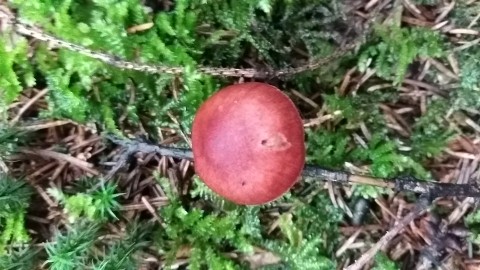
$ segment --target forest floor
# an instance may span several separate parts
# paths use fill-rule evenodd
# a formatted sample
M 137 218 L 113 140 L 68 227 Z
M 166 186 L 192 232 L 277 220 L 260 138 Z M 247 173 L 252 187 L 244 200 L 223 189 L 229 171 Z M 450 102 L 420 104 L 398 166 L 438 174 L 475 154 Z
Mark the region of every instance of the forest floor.
M 413 209 L 420 198 L 417 194 L 358 184 L 340 185 L 320 179 L 304 179 L 279 200 L 260 206 L 239 206 L 226 201 L 207 188 L 195 174 L 194 161 L 139 151 L 109 179 L 105 179 L 122 157 L 124 148 L 108 139 L 113 134 L 150 144 L 191 148 L 190 129 L 197 108 L 212 94 L 226 85 L 243 81 L 262 81 L 278 86 L 294 101 L 302 116 L 306 133 L 307 163 L 351 173 L 387 178 L 410 176 L 419 181 L 459 184 L 480 184 L 480 98 L 479 1 L 383 0 L 316 1 L 244 0 L 219 2 L 187 0 L 175 1 L 17 1 L 0 1 L 0 208 L 0 269 L 171 269 L 250 269 L 343 269 L 352 265 Z M 361 269 L 480 269 L 480 218 L 475 197 L 452 196 L 435 198 L 426 212 L 419 215 L 381 248 Z M 165 65 L 168 74 L 158 74 L 118 67 L 120 58 L 132 61 Z M 46 33 L 78 45 L 117 56 L 103 61 L 95 60 L 76 47 L 62 44 L 36 33 Z M 255 78 L 253 71 L 286 71 L 290 75 Z M 234 76 L 217 67 L 241 69 Z M 187 71 L 179 72 L 168 67 L 185 67 Z M 12 24 L 9 15 L 19 19 Z M 196 71 L 197 66 L 210 67 Z

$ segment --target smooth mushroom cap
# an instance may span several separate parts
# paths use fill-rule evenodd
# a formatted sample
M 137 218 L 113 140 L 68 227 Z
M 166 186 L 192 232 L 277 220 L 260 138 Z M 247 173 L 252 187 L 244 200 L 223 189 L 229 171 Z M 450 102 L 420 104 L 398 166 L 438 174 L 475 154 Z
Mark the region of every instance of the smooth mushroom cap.
M 249 205 L 263 204 L 276 199 L 281 196 L 293 186 L 299 178 L 305 163 L 305 151 L 303 123 L 298 110 L 290 99 L 276 87 L 264 83 L 250 82 L 225 87 L 208 99 L 199 109 L 195 117 L 192 128 L 192 147 L 196 172 L 209 188 L 226 199 L 238 204 Z

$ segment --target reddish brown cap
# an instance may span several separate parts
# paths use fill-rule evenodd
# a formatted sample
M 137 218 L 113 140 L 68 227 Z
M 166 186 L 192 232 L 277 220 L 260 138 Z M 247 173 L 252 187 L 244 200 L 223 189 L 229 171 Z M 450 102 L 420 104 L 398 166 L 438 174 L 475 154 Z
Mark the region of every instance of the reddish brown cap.
M 192 147 L 196 172 L 209 188 L 221 196 L 238 204 L 249 205 L 263 204 L 276 199 L 289 190 L 298 180 L 304 166 L 305 157 L 304 131 L 301 117 L 293 102 L 283 93 L 275 87 L 264 83 L 250 82 L 225 87 L 208 99 L 199 109 L 195 117 L 192 128 Z

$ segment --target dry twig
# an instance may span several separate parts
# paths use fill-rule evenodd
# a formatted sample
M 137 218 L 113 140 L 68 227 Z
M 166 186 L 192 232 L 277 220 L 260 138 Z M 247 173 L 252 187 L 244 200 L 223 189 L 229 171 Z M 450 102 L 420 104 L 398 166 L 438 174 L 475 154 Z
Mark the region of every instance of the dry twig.
M 57 47 L 64 48 L 84 55 L 122 69 L 126 69 L 150 73 L 157 73 L 177 75 L 184 73 L 184 68 L 180 67 L 172 67 L 163 65 L 147 64 L 123 60 L 116 56 L 101 52 L 97 52 L 76 44 L 61 39 L 52 35 L 46 33 L 37 27 L 32 26 L 19 20 L 13 14 L 6 6 L 0 4 L 0 19 L 5 20 L 6 24 L 10 25 L 14 31 L 21 35 L 32 37 L 41 41 L 48 42 Z M 227 77 L 238 77 L 263 79 L 286 76 L 290 76 L 307 71 L 314 70 L 327 64 L 353 50 L 363 43 L 365 32 L 354 41 L 338 49 L 329 56 L 312 63 L 300 67 L 283 69 L 275 71 L 262 71 L 254 69 L 225 68 L 211 67 L 198 67 L 197 71 L 209 75 Z
M 423 214 L 430 204 L 430 200 L 426 196 L 422 196 L 419 200 L 415 206 L 414 210 L 412 211 L 403 218 L 389 231 L 368 251 L 364 254 L 353 264 L 346 268 L 346 270 L 361 270 L 375 255 L 378 251 L 388 243 L 406 226 L 416 218 Z
M 480 187 L 474 183 L 461 184 L 434 182 L 425 182 L 410 176 L 405 176 L 388 179 L 381 178 L 364 175 L 357 175 L 342 171 L 329 169 L 307 164 L 304 168 L 302 175 L 307 177 L 344 184 L 352 184 L 352 183 L 376 186 L 384 188 L 389 188 L 399 192 L 404 191 L 408 191 L 420 194 L 427 194 L 432 198 L 452 196 L 463 197 L 480 197 Z M 148 154 L 155 153 L 163 156 L 167 156 L 194 161 L 192 151 L 187 148 L 178 148 L 159 145 L 154 145 L 133 140 L 121 139 L 111 136 L 106 137 L 114 143 L 123 147 L 123 150 L 117 163 L 109 172 L 106 178 L 111 179 L 115 173 L 127 164 L 133 154 L 139 152 Z

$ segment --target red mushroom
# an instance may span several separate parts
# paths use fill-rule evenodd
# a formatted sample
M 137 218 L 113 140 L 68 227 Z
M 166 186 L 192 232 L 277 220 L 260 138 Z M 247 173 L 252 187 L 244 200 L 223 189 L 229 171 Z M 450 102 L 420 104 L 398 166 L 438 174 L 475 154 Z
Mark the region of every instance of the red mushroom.
M 215 192 L 226 199 L 241 205 L 253 205 L 262 204 L 275 200 L 284 194 L 296 183 L 299 178 L 305 163 L 304 129 L 300 115 L 292 101 L 276 87 L 264 83 L 250 82 L 225 87 L 208 99 L 199 109 L 193 122 L 192 131 L 192 147 L 196 172 L 205 184 Z

